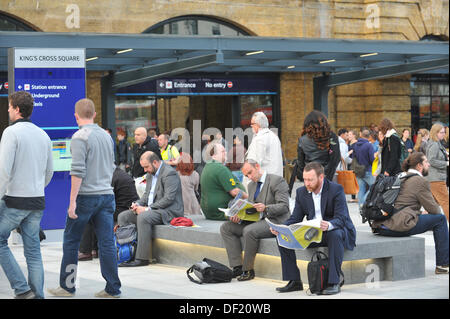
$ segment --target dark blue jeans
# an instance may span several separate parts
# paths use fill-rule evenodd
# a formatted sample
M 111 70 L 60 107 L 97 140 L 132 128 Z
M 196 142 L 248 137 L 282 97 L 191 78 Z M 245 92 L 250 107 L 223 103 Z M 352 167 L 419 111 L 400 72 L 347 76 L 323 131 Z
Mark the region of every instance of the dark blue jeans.
M 60 286 L 71 293 L 75 292 L 75 287 L 78 259 L 78 252 L 81 238 L 87 223 L 91 220 L 98 240 L 99 256 L 101 271 L 103 277 L 107 283 L 105 289 L 106 292 L 112 295 L 119 295 L 121 284 L 118 276 L 117 259 L 117 254 L 114 242 L 113 226 L 114 228 L 113 216 L 115 209 L 115 202 L 114 195 L 78 195 L 76 203 L 76 209 L 77 219 L 72 219 L 67 216 L 63 242 L 63 255 L 60 273 Z
M 449 265 L 449 233 L 446 219 L 445 215 L 425 214 L 423 215 L 419 215 L 419 219 L 417 224 L 410 231 L 402 232 L 392 231 L 388 229 L 379 228 L 378 231 L 379 235 L 385 236 L 398 237 L 402 237 L 414 235 L 423 233 L 432 229 L 434 238 L 436 255 L 436 265 L 440 266 Z

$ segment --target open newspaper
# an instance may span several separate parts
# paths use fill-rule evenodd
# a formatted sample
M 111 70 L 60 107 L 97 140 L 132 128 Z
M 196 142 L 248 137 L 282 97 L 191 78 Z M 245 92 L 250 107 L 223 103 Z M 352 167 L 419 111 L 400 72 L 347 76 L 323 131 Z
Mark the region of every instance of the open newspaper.
M 250 213 L 246 212 L 247 209 L 252 208 L 254 207 L 252 203 L 247 201 L 243 199 L 237 199 L 230 208 L 219 208 L 220 211 L 224 212 L 226 216 L 231 217 L 237 215 L 241 220 L 252 221 L 256 221 L 260 220 L 260 213 L 258 212 Z
M 321 219 L 315 219 L 289 225 L 289 226 L 277 224 L 272 223 L 268 218 L 265 218 L 266 221 L 271 228 L 279 233 L 277 237 L 278 244 L 283 247 L 290 249 L 305 249 L 313 242 L 321 242 L 323 232 L 320 228 Z M 317 231 L 316 235 L 309 239 L 305 238 L 305 234 L 311 229 L 316 229 Z

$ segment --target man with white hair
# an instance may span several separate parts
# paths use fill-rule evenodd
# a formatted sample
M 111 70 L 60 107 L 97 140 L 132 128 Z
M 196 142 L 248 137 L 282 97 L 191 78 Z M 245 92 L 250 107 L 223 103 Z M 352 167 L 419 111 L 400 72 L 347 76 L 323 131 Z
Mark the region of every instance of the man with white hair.
M 283 165 L 281 145 L 278 136 L 269 129 L 269 123 L 266 115 L 262 112 L 255 112 L 251 119 L 251 125 L 254 135 L 245 158 L 254 160 L 260 163 L 261 169 L 269 174 L 274 174 L 283 177 Z

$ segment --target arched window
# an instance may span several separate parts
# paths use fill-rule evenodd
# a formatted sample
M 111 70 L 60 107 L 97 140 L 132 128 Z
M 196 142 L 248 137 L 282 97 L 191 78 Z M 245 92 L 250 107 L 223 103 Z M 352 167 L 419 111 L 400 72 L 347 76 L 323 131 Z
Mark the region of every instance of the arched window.
M 0 31 L 36 31 L 30 26 L 20 21 L 0 12 Z
M 184 35 L 217 36 L 248 36 L 252 34 L 238 27 L 231 23 L 211 17 L 198 15 L 190 15 L 188 16 L 181 16 L 173 18 L 160 22 L 144 31 L 143 33 L 161 34 Z
M 0 139 L 4 129 L 9 125 L 8 118 L 8 99 L 7 101 L 8 94 L 8 90 L 6 87 L 5 83 L 7 83 L 7 72 L 2 72 L 0 69 Z M 0 31 L 36 31 L 30 26 L 23 22 L 8 15 L 3 13 L 0 10 Z

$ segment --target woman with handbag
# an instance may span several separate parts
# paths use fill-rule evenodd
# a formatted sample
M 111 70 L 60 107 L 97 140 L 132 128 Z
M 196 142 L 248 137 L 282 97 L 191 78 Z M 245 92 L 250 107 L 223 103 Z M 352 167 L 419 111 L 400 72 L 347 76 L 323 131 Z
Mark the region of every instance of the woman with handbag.
M 446 184 L 447 172 L 447 168 L 449 165 L 449 157 L 447 152 L 441 142 L 444 138 L 446 133 L 443 125 L 437 123 L 432 126 L 430 133 L 430 139 L 427 144 L 426 151 L 426 156 L 430 164 L 429 173 L 426 178 L 430 182 L 431 190 L 433 196 L 441 207 L 442 207 L 447 220 L 449 219 L 449 195 Z

